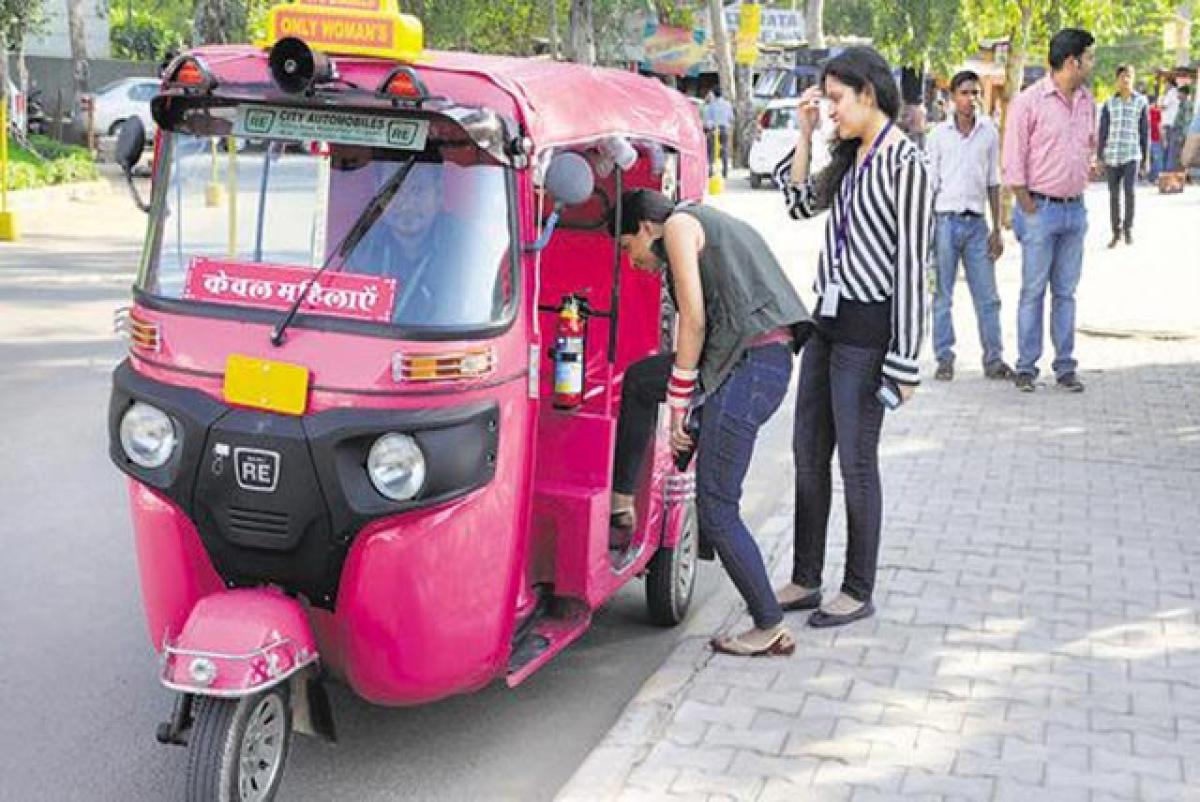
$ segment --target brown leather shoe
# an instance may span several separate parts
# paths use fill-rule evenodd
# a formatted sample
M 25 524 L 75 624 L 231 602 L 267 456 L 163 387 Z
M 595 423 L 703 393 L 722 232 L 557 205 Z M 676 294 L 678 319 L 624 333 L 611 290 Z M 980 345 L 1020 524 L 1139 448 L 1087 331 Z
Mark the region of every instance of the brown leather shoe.
M 1011 367 L 1001 359 L 986 366 L 984 370 L 984 374 L 987 379 L 998 380 L 1010 380 L 1014 379 L 1015 375 Z

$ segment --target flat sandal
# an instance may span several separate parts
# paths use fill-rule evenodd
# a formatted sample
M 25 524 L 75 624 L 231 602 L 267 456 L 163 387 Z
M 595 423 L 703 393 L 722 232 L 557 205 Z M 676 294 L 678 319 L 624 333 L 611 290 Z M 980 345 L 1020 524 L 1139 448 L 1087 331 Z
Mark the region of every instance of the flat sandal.
M 752 657 L 773 656 L 789 656 L 794 653 L 796 646 L 795 639 L 786 628 L 782 628 L 772 640 L 765 646 L 757 648 L 740 640 L 737 636 L 718 637 L 711 640 L 710 645 L 714 652 L 727 655 Z

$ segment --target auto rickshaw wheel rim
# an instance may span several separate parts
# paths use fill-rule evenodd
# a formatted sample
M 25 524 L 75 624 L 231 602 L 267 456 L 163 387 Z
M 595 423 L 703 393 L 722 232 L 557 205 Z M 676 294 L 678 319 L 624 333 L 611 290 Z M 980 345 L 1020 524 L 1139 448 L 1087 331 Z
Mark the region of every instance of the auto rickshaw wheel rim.
M 691 593 L 698 559 L 698 545 L 694 507 L 691 507 L 686 514 L 680 535 L 680 539 L 675 550 L 676 564 L 676 604 L 681 607 L 688 602 Z
M 239 750 L 239 770 L 238 777 L 239 797 L 242 802 L 263 802 L 270 798 L 272 788 L 282 768 L 284 754 L 287 724 L 284 702 L 279 693 L 269 693 L 258 702 L 248 717 Z

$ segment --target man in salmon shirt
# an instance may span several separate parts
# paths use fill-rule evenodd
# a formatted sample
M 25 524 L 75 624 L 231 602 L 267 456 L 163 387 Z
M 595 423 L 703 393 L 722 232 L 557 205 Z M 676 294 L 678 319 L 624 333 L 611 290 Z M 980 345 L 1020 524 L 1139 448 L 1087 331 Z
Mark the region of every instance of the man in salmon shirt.
M 1049 44 L 1050 74 L 1021 92 L 1012 104 L 1004 140 L 1003 177 L 1017 198 L 1012 227 L 1022 247 L 1022 283 L 1018 314 L 1018 355 L 1015 384 L 1022 392 L 1033 392 L 1043 347 L 1044 301 L 1047 285 L 1051 292 L 1051 337 L 1056 353 L 1053 367 L 1058 388 L 1081 393 L 1085 387 L 1076 375 L 1077 363 L 1073 356 L 1075 327 L 1075 291 L 1081 276 L 1084 240 L 1088 223 L 1083 199 L 1097 143 L 1095 99 L 1084 85 L 1090 78 L 1095 64 L 1094 37 L 1085 30 L 1069 28 L 1056 33 Z

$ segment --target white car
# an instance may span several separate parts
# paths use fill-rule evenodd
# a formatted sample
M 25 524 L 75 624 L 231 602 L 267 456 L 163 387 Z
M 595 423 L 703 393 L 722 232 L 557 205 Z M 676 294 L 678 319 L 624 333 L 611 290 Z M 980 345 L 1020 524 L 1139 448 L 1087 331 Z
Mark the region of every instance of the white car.
M 758 189 L 764 181 L 769 182 L 776 167 L 783 158 L 795 148 L 799 127 L 795 98 L 770 101 L 760 116 L 758 132 L 750 150 L 748 161 L 751 187 Z M 833 125 L 823 113 L 820 124 L 814 135 L 810 173 L 816 173 L 829 162 L 828 140 L 833 131 Z
M 151 115 L 150 101 L 160 88 L 160 80 L 156 78 L 125 78 L 109 84 L 95 94 L 89 96 L 94 109 L 92 117 L 92 132 L 98 135 L 116 135 L 123 121 L 135 116 L 140 118 L 149 136 L 156 128 Z M 81 121 L 86 131 L 87 115 L 86 102 L 81 105 Z

